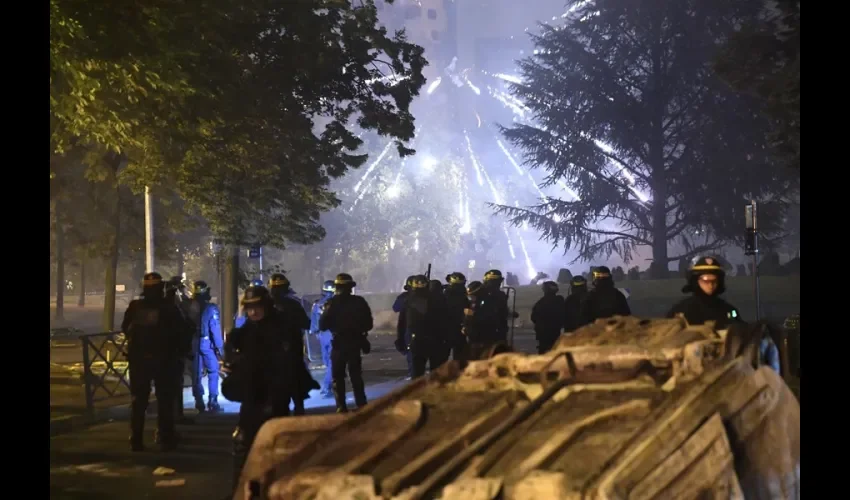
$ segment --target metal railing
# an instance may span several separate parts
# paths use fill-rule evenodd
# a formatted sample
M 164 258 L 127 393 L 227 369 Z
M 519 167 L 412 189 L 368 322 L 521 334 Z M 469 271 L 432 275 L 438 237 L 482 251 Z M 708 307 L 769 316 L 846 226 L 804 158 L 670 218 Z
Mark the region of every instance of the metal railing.
M 130 393 L 126 338 L 120 331 L 103 333 L 83 335 L 79 336 L 82 349 L 84 388 L 85 393 L 86 409 L 90 417 L 94 416 L 96 403 L 121 397 L 129 397 Z

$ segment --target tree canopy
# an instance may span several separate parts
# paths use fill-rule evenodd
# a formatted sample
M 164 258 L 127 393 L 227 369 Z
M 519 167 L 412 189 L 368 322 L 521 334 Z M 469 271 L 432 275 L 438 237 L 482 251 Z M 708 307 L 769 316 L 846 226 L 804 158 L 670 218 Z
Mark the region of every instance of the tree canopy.
M 783 165 L 796 169 L 800 168 L 800 9 L 799 0 L 764 0 L 761 15 L 732 36 L 723 49 L 716 61 L 716 68 L 720 75 L 736 89 L 757 97 L 761 100 L 772 126 L 772 144 Z
M 758 14 L 750 3 L 731 0 L 669 0 L 655 1 L 597 0 L 590 2 L 568 1 L 569 13 L 559 26 L 544 25 L 533 39 L 536 54 L 519 62 L 523 81 L 511 85 L 513 94 L 533 111 L 534 120 L 503 129 L 504 136 L 523 151 L 526 165 L 547 170 L 546 185 L 559 184 L 571 189 L 570 199 L 550 200 L 528 208 L 497 207 L 517 224 L 527 222 L 538 229 L 546 240 L 578 250 L 580 260 L 616 253 L 629 263 L 637 246 L 651 247 L 655 277 L 665 277 L 669 262 L 715 249 L 723 242 L 738 239 L 743 232 L 743 207 L 748 199 L 761 200 L 764 214 L 767 200 L 779 215 L 790 183 L 775 169 L 771 168 L 766 121 L 750 97 L 734 93 L 717 77 L 711 67 L 719 45 L 733 33 L 736 26 Z M 668 255 L 671 242 L 684 250 L 678 255 Z M 764 226 L 767 235 L 776 228 Z
M 110 151 L 128 162 L 121 178 L 138 192 L 147 184 L 162 193 L 172 192 L 185 202 L 186 209 L 203 217 L 215 235 L 231 243 L 284 246 L 289 242 L 309 243 L 323 237 L 319 214 L 339 203 L 329 188 L 330 180 L 365 163 L 368 153 L 352 130 L 354 125 L 394 139 L 400 155 L 413 152 L 403 144 L 414 136 L 413 117 L 409 111 L 410 102 L 424 83 L 422 48 L 408 42 L 402 31 L 391 35 L 378 25 L 374 1 L 306 0 L 274 0 L 175 2 L 156 1 L 95 3 L 79 0 L 51 0 L 51 178 L 71 161 L 81 158 L 90 168 L 86 175 L 95 181 L 107 178 L 104 159 Z

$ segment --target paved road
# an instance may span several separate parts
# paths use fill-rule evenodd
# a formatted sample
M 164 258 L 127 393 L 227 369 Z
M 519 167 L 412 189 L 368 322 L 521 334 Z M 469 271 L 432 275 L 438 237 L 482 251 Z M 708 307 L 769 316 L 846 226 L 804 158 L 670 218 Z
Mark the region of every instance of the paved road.
M 181 427 L 183 442 L 179 451 L 167 454 L 154 451 L 130 453 L 128 443 L 128 430 L 126 421 L 117 421 L 94 426 L 84 430 L 51 438 L 50 451 L 50 499 L 87 499 L 92 500 L 120 498 L 125 500 L 171 498 L 204 498 L 214 500 L 228 497 L 231 485 L 230 435 L 236 423 L 236 415 L 223 415 L 207 419 L 198 419 L 195 425 Z M 148 444 L 153 442 L 154 419 L 149 419 L 146 431 Z M 154 471 L 160 467 L 170 468 L 174 472 L 165 476 L 156 475 Z M 157 481 L 175 481 L 158 485 Z
M 229 498 L 232 481 L 231 435 L 237 421 L 238 404 L 224 402 L 224 413 L 213 415 L 206 414 L 198 416 L 194 410 L 188 409 L 186 415 L 195 417 L 194 425 L 180 425 L 181 443 L 177 451 L 169 453 L 159 452 L 153 445 L 154 418 L 149 418 L 146 427 L 146 443 L 151 449 L 143 453 L 129 453 L 127 411 L 114 421 L 93 426 L 86 429 L 52 437 L 50 447 L 50 499 L 90 499 L 94 500 L 120 498 L 124 500 L 148 499 L 199 498 L 214 500 Z M 306 402 L 307 415 L 334 412 L 332 400 L 315 397 Z M 370 383 L 366 390 L 370 400 L 377 399 L 403 382 L 396 380 L 377 384 Z M 161 466 L 173 471 L 163 477 L 155 472 Z M 187 392 L 187 406 L 191 408 L 191 393 Z
M 396 352 L 393 345 L 394 335 L 382 331 L 369 336 L 373 349 L 372 353 L 364 357 L 364 370 L 370 370 L 370 365 L 382 365 L 385 363 L 381 359 L 391 356 L 400 362 L 404 359 Z M 62 340 L 58 347 L 53 347 L 50 351 L 51 362 L 66 365 L 82 363 L 82 350 L 77 339 Z M 532 331 L 517 331 L 515 335 L 515 345 L 519 351 L 530 353 L 536 352 L 536 346 Z M 311 348 L 314 360 L 320 364 L 321 358 L 318 341 L 310 335 Z

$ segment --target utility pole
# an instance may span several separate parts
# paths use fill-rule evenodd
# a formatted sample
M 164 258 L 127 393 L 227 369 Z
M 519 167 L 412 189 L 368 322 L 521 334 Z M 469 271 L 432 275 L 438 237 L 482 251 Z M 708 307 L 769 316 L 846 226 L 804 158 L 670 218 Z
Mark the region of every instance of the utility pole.
M 152 272 L 155 270 L 154 251 L 154 227 L 153 202 L 150 187 L 145 185 L 145 231 L 146 253 L 146 264 L 147 272 Z

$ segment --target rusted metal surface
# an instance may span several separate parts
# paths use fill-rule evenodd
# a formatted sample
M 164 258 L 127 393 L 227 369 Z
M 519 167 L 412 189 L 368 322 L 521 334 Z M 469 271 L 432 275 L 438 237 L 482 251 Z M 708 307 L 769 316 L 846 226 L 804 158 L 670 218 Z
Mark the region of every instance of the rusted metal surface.
M 470 362 L 462 371 L 457 363 L 448 364 L 319 433 L 312 442 L 295 450 L 266 454 L 265 464 L 251 470 L 266 470 L 263 498 L 278 499 L 316 498 L 427 499 L 525 499 L 706 498 L 799 498 L 799 405 L 780 377 L 767 368 L 754 369 L 746 357 L 729 357 L 723 335 L 708 326 L 690 327 L 681 320 L 638 320 L 634 318 L 617 318 L 588 326 L 560 340 L 552 352 L 537 357 L 507 352 L 488 360 Z M 297 433 L 297 418 L 293 428 L 269 430 L 280 434 Z M 744 456 L 745 460 L 732 460 L 732 449 Z

